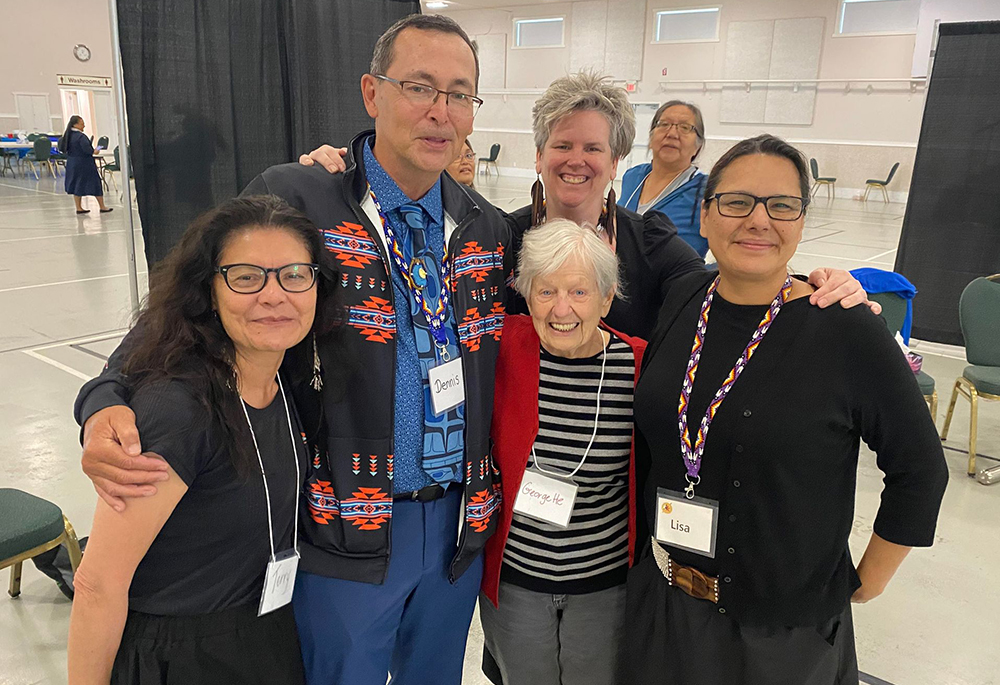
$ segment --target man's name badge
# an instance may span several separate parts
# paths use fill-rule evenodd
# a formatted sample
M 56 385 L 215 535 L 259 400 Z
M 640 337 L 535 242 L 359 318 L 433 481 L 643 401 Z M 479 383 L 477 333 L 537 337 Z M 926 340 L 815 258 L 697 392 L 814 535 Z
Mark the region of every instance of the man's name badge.
M 268 562 L 265 577 L 265 581 L 258 612 L 258 617 L 269 613 L 290 603 L 292 599 L 299 557 L 297 552 L 292 548 L 276 555 L 274 559 Z
M 515 500 L 513 512 L 563 528 L 567 528 L 572 514 L 578 487 L 575 483 L 546 475 L 536 470 L 526 469 Z
M 656 539 L 661 543 L 709 557 L 714 559 L 717 534 L 718 502 L 698 497 L 687 499 L 685 493 L 657 488 Z
M 428 378 L 430 389 L 433 414 L 440 415 L 465 402 L 464 377 L 462 362 L 460 357 L 428 369 Z

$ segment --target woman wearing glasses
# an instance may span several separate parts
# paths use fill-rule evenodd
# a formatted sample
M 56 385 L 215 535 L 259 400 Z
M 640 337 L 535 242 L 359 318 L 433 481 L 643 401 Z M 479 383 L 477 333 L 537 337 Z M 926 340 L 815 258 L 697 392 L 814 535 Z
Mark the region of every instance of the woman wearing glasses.
M 511 234 L 511 250 L 519 251 L 522 234 L 546 220 L 561 218 L 598 228 L 600 235 L 617 255 L 622 268 L 627 298 L 616 298 L 604 320 L 611 328 L 633 336 L 647 338 L 655 323 L 661 303 L 673 280 L 691 272 L 704 272 L 704 261 L 682 240 L 668 218 L 657 212 L 642 215 L 617 206 L 612 182 L 616 178 L 618 163 L 631 149 L 635 133 L 635 117 L 625 89 L 596 73 L 581 72 L 555 79 L 532 108 L 532 128 L 536 152 L 536 180 L 531 189 L 532 204 L 505 215 Z M 821 268 L 810 274 L 810 280 L 821 288 L 813 295 L 813 302 L 826 306 L 840 301 L 845 308 L 867 301 L 858 281 L 845 271 Z M 300 165 L 319 163 L 333 173 L 345 171 L 344 150 L 325 145 L 299 158 Z M 507 309 L 509 313 L 529 313 L 523 297 L 515 293 Z
M 464 142 L 460 155 L 448 166 L 446 170 L 450 176 L 460 183 L 469 187 L 474 188 L 475 167 L 475 154 L 470 142 L 467 138 Z
M 809 307 L 811 287 L 788 276 L 788 264 L 801 238 L 809 186 L 804 159 L 797 149 L 772 136 L 765 135 L 739 142 L 720 159 L 708 177 L 700 227 L 718 261 L 718 271 L 687 276 L 672 287 L 648 349 L 634 399 L 636 467 L 640 537 L 638 558 L 628 577 L 627 682 L 670 682 L 699 684 L 844 685 L 858 681 L 850 602 L 867 602 L 882 593 L 912 546 L 931 546 L 947 475 L 940 441 L 909 366 L 882 322 L 862 309 Z M 852 529 L 860 439 L 876 453 L 885 484 L 868 546 L 856 567 L 847 544 Z
M 318 263 L 327 257 L 320 233 L 308 219 L 275 197 L 257 196 L 229 201 L 193 223 L 160 268 L 137 324 L 143 332 L 119 349 L 130 384 L 130 403 L 147 457 L 161 458 L 170 465 L 154 496 L 134 500 L 122 514 L 99 499 L 86 555 L 78 573 L 69 639 L 69 683 L 302 683 L 305 677 L 290 602 L 298 554 L 297 502 L 310 463 L 292 399 L 293 388 L 315 380 L 310 377 L 296 378 L 279 372 L 287 351 L 297 367 L 311 369 L 315 339 L 332 332 L 334 280 Z
M 623 177 L 620 205 L 641 214 L 656 210 L 668 216 L 682 238 L 704 259 L 708 249 L 707 241 L 699 233 L 700 202 L 707 176 L 693 164 L 705 145 L 705 131 L 702 113 L 696 105 L 678 100 L 672 100 L 660 106 L 653 118 L 649 134 L 649 148 L 652 153 L 651 163 L 640 164 L 627 170 Z

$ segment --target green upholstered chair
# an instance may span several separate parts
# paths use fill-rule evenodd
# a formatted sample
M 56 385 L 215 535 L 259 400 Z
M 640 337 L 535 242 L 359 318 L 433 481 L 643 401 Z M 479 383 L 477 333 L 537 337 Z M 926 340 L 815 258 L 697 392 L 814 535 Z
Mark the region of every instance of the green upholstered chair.
M 73 527 L 57 505 L 17 489 L 0 488 L 0 569 L 11 567 L 9 593 L 12 598 L 19 597 L 22 563 L 64 543 L 68 549 L 72 568 L 75 572 L 81 560 L 80 546 Z
M 814 158 L 810 158 L 810 167 L 814 183 L 811 192 L 811 196 L 815 196 L 821 186 L 826 186 L 828 193 L 828 197 L 832 200 L 835 196 L 835 189 L 836 177 L 821 177 L 819 173 L 817 160 Z
M 885 202 L 889 204 L 889 200 L 886 188 L 893 178 L 900 164 L 898 161 L 892 167 L 886 179 L 882 180 L 878 179 L 866 179 L 866 189 L 863 198 L 864 201 L 866 201 L 870 192 L 873 188 L 880 189 L 884 197 Z
M 46 165 L 54 179 L 56 175 L 52 162 L 52 144 L 49 138 L 45 136 L 39 136 L 33 143 L 33 150 L 25 156 L 24 162 L 28 163 L 37 179 L 39 178 L 38 173 L 33 164 L 36 163 L 40 166 Z
M 946 440 L 957 398 L 960 394 L 970 401 L 970 420 L 968 476 L 976 476 L 975 462 L 979 399 L 1000 400 L 1000 273 L 992 276 L 977 278 L 967 285 L 962 294 L 959 309 L 961 326 L 966 346 L 966 358 L 970 365 L 965 368 L 961 377 L 956 380 L 942 432 L 942 440 Z
M 869 299 L 882 305 L 882 316 L 889 330 L 894 334 L 900 330 L 905 320 L 907 308 L 907 301 L 894 293 L 869 293 Z M 921 392 L 928 405 L 932 418 L 936 423 L 938 400 L 935 381 L 933 377 L 921 370 L 917 375 L 916 379 Z
M 477 173 L 479 173 L 481 165 L 485 164 L 486 172 L 488 176 L 490 172 L 490 165 L 491 163 L 499 176 L 499 172 L 497 162 L 498 157 L 501 147 L 499 143 L 495 143 L 491 145 L 489 157 L 480 157 L 477 161 Z

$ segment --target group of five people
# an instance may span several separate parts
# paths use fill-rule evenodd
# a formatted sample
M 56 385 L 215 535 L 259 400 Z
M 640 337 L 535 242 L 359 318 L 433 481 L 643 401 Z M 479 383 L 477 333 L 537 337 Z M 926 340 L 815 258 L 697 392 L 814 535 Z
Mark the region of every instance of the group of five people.
M 533 108 L 537 180 L 530 207 L 505 215 L 444 171 L 461 153 L 477 111 L 478 57 L 466 33 L 447 17 L 414 15 L 385 31 L 360 87 L 374 126 L 342 151 L 321 147 L 307 163 L 270 167 L 243 192 L 196 222 L 155 274 L 145 309 L 101 376 L 84 386 L 74 411 L 84 430 L 84 468 L 101 495 L 87 554 L 78 574 L 69 648 L 70 683 L 250 682 L 273 683 L 458 683 L 477 596 L 485 636 L 484 669 L 494 682 L 574 685 L 622 682 L 845 683 L 858 681 L 849 603 L 878 596 L 911 546 L 929 546 L 947 476 L 939 440 L 911 373 L 882 322 L 864 307 L 865 294 L 847 273 L 819 268 L 805 281 L 788 277 L 788 263 L 802 234 L 809 189 L 801 153 L 770 135 L 738 143 L 706 177 L 691 166 L 705 140 L 699 112 L 688 105 L 667 103 L 653 121 L 654 161 L 621 205 L 605 194 L 634 138 L 635 120 L 623 89 L 587 72 L 556 80 Z M 874 448 L 887 480 L 872 540 L 856 568 L 848 550 L 860 439 Z M 718 260 L 712 271 L 663 213 L 649 210 L 678 193 L 696 198 L 689 221 Z

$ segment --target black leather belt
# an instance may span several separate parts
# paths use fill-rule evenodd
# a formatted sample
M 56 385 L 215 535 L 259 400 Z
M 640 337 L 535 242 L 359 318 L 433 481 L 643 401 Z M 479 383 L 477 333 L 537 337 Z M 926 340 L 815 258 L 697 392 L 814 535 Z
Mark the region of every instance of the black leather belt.
M 442 486 L 438 484 L 433 484 L 415 491 L 394 494 L 393 500 L 402 500 L 424 502 L 432 501 L 443 498 L 446 493 L 446 489 Z

